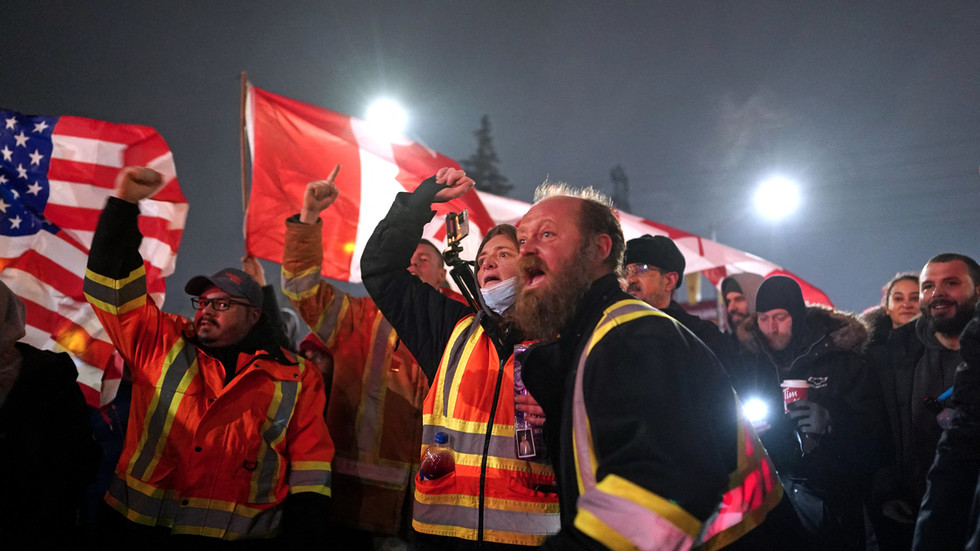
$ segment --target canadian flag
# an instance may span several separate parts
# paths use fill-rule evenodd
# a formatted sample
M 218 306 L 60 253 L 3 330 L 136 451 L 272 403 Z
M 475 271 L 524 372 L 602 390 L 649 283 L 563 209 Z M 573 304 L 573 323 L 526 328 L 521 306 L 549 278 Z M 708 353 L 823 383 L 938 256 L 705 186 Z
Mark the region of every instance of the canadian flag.
M 281 262 L 284 243 L 285 218 L 300 211 L 307 182 L 326 178 L 337 164 L 342 165 L 335 182 L 340 192 L 337 201 L 321 215 L 323 222 L 324 261 L 321 272 L 323 276 L 336 280 L 360 282 L 359 261 L 365 244 L 379 221 L 384 217 L 398 192 L 411 191 L 442 167 L 460 167 L 455 161 L 407 139 L 385 136 L 365 121 L 264 91 L 248 84 L 246 92 L 246 128 L 252 161 L 252 182 L 245 222 L 246 251 L 253 256 L 277 262 Z M 468 209 L 471 226 L 470 236 L 463 242 L 465 258 L 473 258 L 481 236 L 495 224 L 475 193 L 469 193 L 458 199 L 436 206 L 437 215 L 424 231 L 425 237 L 439 244 L 445 245 L 444 214 Z

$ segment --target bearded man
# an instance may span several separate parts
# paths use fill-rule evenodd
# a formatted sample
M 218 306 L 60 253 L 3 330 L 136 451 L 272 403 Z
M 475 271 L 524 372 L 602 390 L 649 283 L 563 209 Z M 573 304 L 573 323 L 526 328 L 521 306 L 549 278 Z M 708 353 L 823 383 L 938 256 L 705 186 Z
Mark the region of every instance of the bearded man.
M 974 259 L 961 254 L 945 253 L 931 258 L 920 273 L 920 303 L 921 317 L 892 331 L 886 346 L 887 352 L 877 367 L 882 380 L 896 454 L 892 464 L 875 476 L 873 497 L 877 506 L 871 515 L 880 514 L 888 521 L 897 540 L 894 547 L 908 549 L 911 545 L 912 530 L 926 486 L 926 475 L 933 461 L 937 443 L 951 414 L 949 404 L 935 400 L 953 385 L 955 370 L 962 360 L 960 352 L 960 334 L 972 317 L 980 289 L 980 267 Z
M 535 204 L 522 219 L 518 231 L 519 252 L 518 293 L 510 317 L 528 338 L 543 341 L 529 348 L 524 359 L 524 382 L 545 411 L 549 450 L 554 461 L 561 507 L 562 530 L 544 543 L 544 549 L 677 549 L 703 545 L 707 550 L 725 546 L 755 527 L 781 501 L 782 489 L 764 449 L 745 422 L 723 368 L 703 343 L 675 320 L 621 290 L 617 278 L 626 245 L 616 214 L 606 199 L 592 190 L 580 191 L 547 184 L 537 191 Z M 744 544 L 762 530 L 756 530 L 735 544 Z M 748 498 L 721 500 L 727 492 Z M 735 472 L 740 461 L 746 470 Z

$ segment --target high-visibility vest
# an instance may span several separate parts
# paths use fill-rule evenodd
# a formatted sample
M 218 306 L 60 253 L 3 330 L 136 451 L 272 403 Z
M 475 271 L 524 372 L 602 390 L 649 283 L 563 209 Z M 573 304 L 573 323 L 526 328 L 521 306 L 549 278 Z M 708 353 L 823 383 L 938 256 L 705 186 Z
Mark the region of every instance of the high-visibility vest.
M 416 361 L 371 298 L 351 296 L 323 280 L 320 274 L 322 252 L 320 223 L 310 226 L 289 223 L 282 269 L 282 290 L 307 324 L 332 355 L 335 366 L 325 418 L 336 449 L 332 465 L 334 494 L 330 512 L 331 520 L 347 526 L 379 534 L 396 535 L 401 525 L 406 496 L 414 473 L 418 466 L 418 450 L 421 443 L 421 425 L 422 405 L 428 389 L 427 379 Z
M 668 316 L 640 301 L 631 299 L 618 302 L 607 308 L 591 335 L 579 358 L 573 394 L 573 444 L 579 496 L 575 527 L 613 550 L 648 549 L 694 549 L 710 551 L 722 548 L 757 526 L 782 498 L 783 490 L 775 470 L 755 432 L 744 417 L 736 395 L 733 401 L 738 420 L 737 427 L 738 454 L 736 470 L 730 473 L 728 487 L 709 519 L 703 523 L 674 503 L 624 478 L 611 474 L 596 482 L 598 464 L 584 399 L 583 384 L 585 367 L 590 352 L 612 328 L 644 316 Z
M 553 469 L 548 462 L 518 459 L 515 447 L 514 410 L 514 365 L 513 354 L 502 363 L 493 344 L 474 315 L 470 315 L 457 323 L 424 404 L 423 421 L 423 443 L 431 443 L 436 432 L 446 432 L 455 454 L 455 472 L 434 480 L 417 477 L 413 521 L 414 528 L 421 533 L 475 540 L 480 537 L 481 470 L 486 446 L 485 484 L 483 490 L 482 536 L 484 541 L 520 545 L 537 546 L 560 528 L 558 496 L 552 492 L 556 483 Z M 487 434 L 492 409 L 493 413 L 492 433 Z
M 173 533 L 229 539 L 272 537 L 280 528 L 283 501 L 291 494 L 313 492 L 329 496 L 333 447 L 321 414 L 325 399 L 322 380 L 314 368 L 301 359 L 295 364 L 281 363 L 265 352 L 238 355 L 237 376 L 225 385 L 225 368 L 219 361 L 198 349 L 182 332 L 188 321 L 178 316 L 161 312 L 147 297 L 143 264 L 124 278 L 114 279 L 87 270 L 83 290 L 117 349 L 132 369 L 133 387 L 130 418 L 123 450 L 105 500 L 130 520 L 144 525 L 170 527 Z

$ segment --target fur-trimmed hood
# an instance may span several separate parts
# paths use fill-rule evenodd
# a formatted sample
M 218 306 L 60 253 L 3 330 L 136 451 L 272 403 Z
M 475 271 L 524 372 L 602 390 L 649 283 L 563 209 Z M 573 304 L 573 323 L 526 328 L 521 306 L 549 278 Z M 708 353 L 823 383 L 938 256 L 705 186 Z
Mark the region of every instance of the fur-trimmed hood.
M 891 331 L 893 322 L 887 313 L 884 306 L 878 306 L 869 309 L 864 312 L 858 317 L 859 321 L 865 325 L 869 333 L 869 337 L 866 343 L 866 347 L 874 344 L 886 342 Z
M 854 314 L 817 305 L 811 305 L 806 307 L 806 326 L 804 338 L 800 340 L 794 338 L 792 342 L 799 348 L 811 347 L 816 343 L 822 341 L 828 350 L 847 351 L 860 353 L 869 336 L 869 330 Z M 762 346 L 765 341 L 758 329 L 757 314 L 752 314 L 737 327 L 736 334 L 740 343 L 748 352 L 757 355 L 763 352 Z

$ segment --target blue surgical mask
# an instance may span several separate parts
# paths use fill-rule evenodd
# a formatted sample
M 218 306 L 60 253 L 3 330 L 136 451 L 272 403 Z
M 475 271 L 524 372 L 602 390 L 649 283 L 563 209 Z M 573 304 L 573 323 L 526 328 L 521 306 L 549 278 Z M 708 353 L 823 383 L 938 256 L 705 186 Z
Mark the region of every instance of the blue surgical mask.
M 516 276 L 505 280 L 501 281 L 489 287 L 481 289 L 481 293 L 486 306 L 498 314 L 502 314 L 514 304 L 516 293 Z

